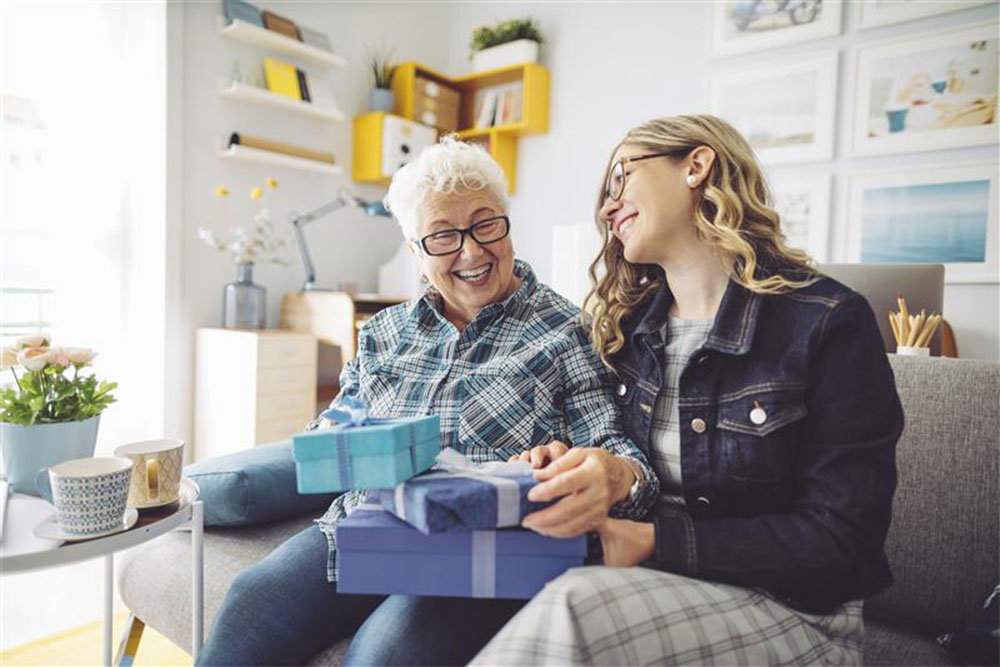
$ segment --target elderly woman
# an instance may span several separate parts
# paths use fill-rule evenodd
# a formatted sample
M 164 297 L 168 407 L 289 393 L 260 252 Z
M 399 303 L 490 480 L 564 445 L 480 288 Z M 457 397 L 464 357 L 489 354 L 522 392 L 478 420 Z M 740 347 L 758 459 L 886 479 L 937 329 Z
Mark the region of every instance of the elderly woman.
M 536 462 L 543 463 L 547 453 L 574 447 L 576 465 L 567 466 L 558 507 L 567 525 L 578 532 L 608 514 L 637 520 L 650 508 L 658 493 L 656 478 L 644 457 L 623 433 L 607 374 L 580 325 L 578 309 L 537 281 L 529 265 L 514 258 L 503 172 L 481 148 L 447 138 L 395 174 L 386 199 L 419 262 L 427 290 L 421 298 L 377 313 L 359 332 L 359 355 L 342 370 L 340 398 L 358 396 L 376 416 L 440 415 L 442 447 L 453 447 L 476 461 L 505 460 L 537 447 Z M 198 661 L 203 664 L 299 663 L 346 636 L 357 633 L 345 661 L 360 664 L 465 664 L 523 604 L 517 601 L 338 594 L 335 579 L 334 525 L 363 501 L 363 492 L 349 492 L 337 498 L 323 517 L 235 578 Z

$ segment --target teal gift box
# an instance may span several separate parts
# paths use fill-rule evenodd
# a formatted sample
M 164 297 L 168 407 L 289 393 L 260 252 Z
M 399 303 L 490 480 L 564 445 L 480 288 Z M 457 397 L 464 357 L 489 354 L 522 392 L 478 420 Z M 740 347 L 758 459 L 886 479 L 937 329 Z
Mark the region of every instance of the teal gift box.
M 296 468 L 297 488 L 299 493 L 324 493 L 360 489 L 391 488 L 430 468 L 435 462 L 435 457 L 440 449 L 440 417 L 435 415 L 408 418 L 388 419 L 367 419 L 362 425 L 348 424 L 338 425 L 332 428 L 303 433 L 293 437 L 293 456 Z

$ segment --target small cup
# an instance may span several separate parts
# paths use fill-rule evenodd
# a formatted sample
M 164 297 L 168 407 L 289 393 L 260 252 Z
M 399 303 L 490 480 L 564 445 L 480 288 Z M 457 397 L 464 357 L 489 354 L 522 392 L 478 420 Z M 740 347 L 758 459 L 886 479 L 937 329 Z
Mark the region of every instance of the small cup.
M 930 356 L 930 351 L 929 347 L 897 346 L 897 354 L 904 356 L 913 356 L 926 357 Z
M 133 467 L 132 460 L 122 457 L 90 457 L 66 461 L 39 472 L 37 479 L 39 491 L 56 506 L 60 528 L 67 533 L 81 536 L 96 535 L 122 527 Z
M 115 450 L 116 456 L 126 457 L 132 461 L 135 467 L 128 499 L 128 506 L 139 508 L 157 507 L 171 503 L 178 499 L 183 462 L 184 441 L 177 439 L 156 439 L 122 445 Z

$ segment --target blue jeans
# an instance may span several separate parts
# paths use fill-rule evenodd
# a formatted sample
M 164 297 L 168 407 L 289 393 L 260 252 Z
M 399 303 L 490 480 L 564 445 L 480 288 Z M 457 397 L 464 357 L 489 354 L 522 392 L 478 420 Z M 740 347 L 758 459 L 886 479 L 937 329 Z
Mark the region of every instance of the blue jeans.
M 486 600 L 454 598 L 337 594 L 335 584 L 326 581 L 327 540 L 315 524 L 283 543 L 265 558 L 240 573 L 232 583 L 198 659 L 198 665 L 304 664 L 310 657 L 351 634 L 356 634 L 345 658 L 344 665 L 446 665 L 467 663 L 526 602 L 519 600 Z

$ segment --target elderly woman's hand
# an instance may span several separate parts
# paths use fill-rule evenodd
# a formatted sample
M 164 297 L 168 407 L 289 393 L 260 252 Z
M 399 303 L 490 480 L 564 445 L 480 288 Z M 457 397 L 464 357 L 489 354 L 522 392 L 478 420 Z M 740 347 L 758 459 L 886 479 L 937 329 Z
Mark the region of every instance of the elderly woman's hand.
M 603 552 L 603 561 L 605 565 L 619 567 L 628 567 L 638 565 L 652 557 L 655 551 L 655 529 L 653 524 L 628 520 L 609 518 L 596 529 L 601 540 Z
M 572 448 L 559 458 L 535 473 L 535 478 L 543 482 L 529 491 L 528 500 L 542 502 L 562 497 L 555 505 L 533 513 L 524 518 L 522 525 L 541 534 L 556 537 L 573 537 L 598 528 L 607 518 L 608 510 L 616 503 L 627 498 L 631 486 L 636 478 L 636 473 L 627 461 L 598 447 Z
M 509 461 L 529 461 L 533 469 L 543 468 L 548 463 L 556 460 L 563 456 L 570 448 L 564 443 L 560 441 L 554 441 L 546 445 L 542 445 L 534 447 L 532 449 L 510 457 Z

